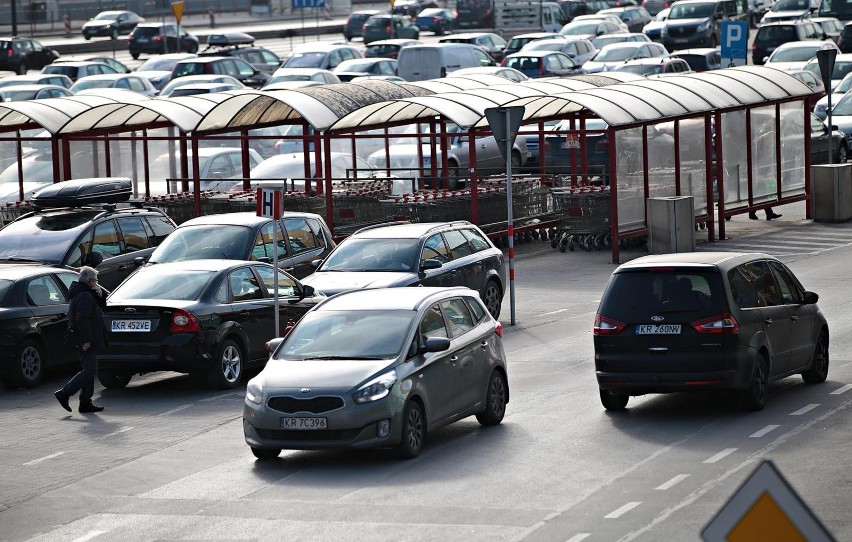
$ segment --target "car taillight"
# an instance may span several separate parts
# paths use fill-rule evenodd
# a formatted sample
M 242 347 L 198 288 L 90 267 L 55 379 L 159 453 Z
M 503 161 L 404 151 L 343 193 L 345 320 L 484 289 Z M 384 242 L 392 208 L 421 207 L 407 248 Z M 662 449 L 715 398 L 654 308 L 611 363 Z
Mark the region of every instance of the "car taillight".
M 392 26 L 388 25 L 385 30 L 387 31 L 385 32 L 391 33 L 391 27 Z
M 128 42 L 133 41 L 134 37 L 132 33 L 128 35 L 127 40 L 130 41 Z
M 10 47 L 7 51 L 7 55 L 10 59 L 11 58 L 14 56 L 14 50 L 11 48 Z
M 439 22 L 439 18 L 435 17 L 433 17 L 432 20 L 434 23 L 438 23 Z
M 739 329 L 738 323 L 730 313 L 724 313 L 722 314 L 713 316 L 696 321 L 690 324 L 698 333 L 711 334 L 733 334 L 738 333 Z
M 160 35 L 158 35 L 154 37 L 154 41 L 162 41 L 163 37 Z
M 603 316 L 598 313 L 595 317 L 593 329 L 593 335 L 615 335 L 620 333 L 625 327 L 627 325 L 614 319 Z
M 171 333 L 189 333 L 201 331 L 201 327 L 199 322 L 196 317 L 187 311 L 182 309 L 177 309 L 173 317 L 169 331 Z
M 362 31 L 366 31 L 367 25 L 365 24 L 363 25 L 362 26 Z
M 205 73 L 208 74 L 213 74 L 213 67 L 212 63 L 208 63 L 206 64 L 205 65 Z
M 503 335 L 503 327 L 501 322 L 497 321 L 495 327 L 495 332 L 498 336 L 502 337 Z

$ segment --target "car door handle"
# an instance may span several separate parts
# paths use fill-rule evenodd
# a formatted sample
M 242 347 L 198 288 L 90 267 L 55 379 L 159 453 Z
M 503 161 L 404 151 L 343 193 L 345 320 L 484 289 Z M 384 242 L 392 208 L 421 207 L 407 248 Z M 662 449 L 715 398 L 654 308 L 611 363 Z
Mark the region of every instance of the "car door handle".
M 486 341 L 482 341 L 480 344 L 480 345 L 482 348 L 486 348 L 488 346 L 488 342 Z
M 765 319 L 764 322 L 765 325 L 770 325 L 774 322 L 773 321 L 770 317 L 770 319 Z
M 243 309 L 245 310 L 241 310 L 238 314 L 240 320 L 247 320 L 250 318 L 250 314 L 251 314 L 249 310 Z
M 454 365 L 455 365 L 459 358 L 457 357 L 459 356 L 451 356 L 447 361 L 447 363 Z
M 794 322 L 795 323 L 799 318 L 800 317 L 794 315 L 790 317 L 792 322 Z

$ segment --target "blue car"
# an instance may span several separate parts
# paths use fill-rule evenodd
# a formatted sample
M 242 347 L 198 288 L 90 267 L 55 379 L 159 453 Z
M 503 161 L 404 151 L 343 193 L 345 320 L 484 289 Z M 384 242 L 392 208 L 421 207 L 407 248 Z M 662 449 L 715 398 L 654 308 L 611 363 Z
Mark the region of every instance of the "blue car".
M 420 12 L 416 17 L 412 17 L 413 21 L 421 31 L 430 31 L 437 35 L 441 35 L 456 29 L 456 17 L 454 13 L 448 9 L 438 8 L 427 8 Z

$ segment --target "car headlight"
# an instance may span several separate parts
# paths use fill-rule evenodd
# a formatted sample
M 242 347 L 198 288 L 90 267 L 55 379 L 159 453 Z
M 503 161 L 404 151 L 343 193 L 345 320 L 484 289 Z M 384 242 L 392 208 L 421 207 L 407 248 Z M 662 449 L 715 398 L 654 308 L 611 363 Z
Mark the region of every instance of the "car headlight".
M 253 404 L 260 405 L 262 402 L 262 388 L 260 384 L 255 380 L 251 380 L 248 384 L 246 390 L 246 400 Z
M 710 20 L 706 20 L 706 21 L 702 23 L 697 27 L 697 31 L 700 32 L 706 32 L 708 29 L 710 25 Z
M 358 404 L 362 404 L 382 399 L 388 395 L 392 387 L 397 381 L 398 376 L 395 370 L 390 371 L 370 381 L 361 387 L 357 392 L 353 394 L 353 400 Z

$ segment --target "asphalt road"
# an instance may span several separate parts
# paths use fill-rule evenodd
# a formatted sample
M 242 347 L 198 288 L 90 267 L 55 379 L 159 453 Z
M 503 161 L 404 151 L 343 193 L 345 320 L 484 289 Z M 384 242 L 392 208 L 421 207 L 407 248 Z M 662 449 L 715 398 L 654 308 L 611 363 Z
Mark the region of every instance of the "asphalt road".
M 560 253 L 541 241 L 517 246 L 517 323 L 505 332 L 511 399 L 503 425 L 483 430 L 472 418 L 431 434 L 423 454 L 415 460 L 399 461 L 386 451 L 283 452 L 276 462 L 257 463 L 243 442 L 240 417 L 244 390 L 212 393 L 192 378 L 162 373 L 135 378 L 126 390 L 97 390 L 94 398 L 108 409 L 99 415 L 66 414 L 50 395 L 69 375 L 59 374 L 37 389 L 0 391 L 0 540 L 72 541 L 105 540 L 371 540 L 692 541 L 760 461 L 771 458 L 806 503 L 839 540 L 852 540 L 849 440 L 852 372 L 847 279 L 852 258 L 852 224 L 817 224 L 803 220 L 803 203 L 776 208 L 785 215 L 780 221 L 750 221 L 739 215 L 728 224 L 730 239 L 699 250 L 765 250 L 783 257 L 809 290 L 816 291 L 831 328 L 831 367 L 828 382 L 811 387 L 792 377 L 772 385 L 768 408 L 755 414 L 737 411 L 724 394 L 649 396 L 631 399 L 626 413 L 608 414 L 599 404 L 594 377 L 591 326 L 598 300 L 613 266 L 606 251 Z M 624 259 L 642 255 L 642 250 L 625 251 Z

